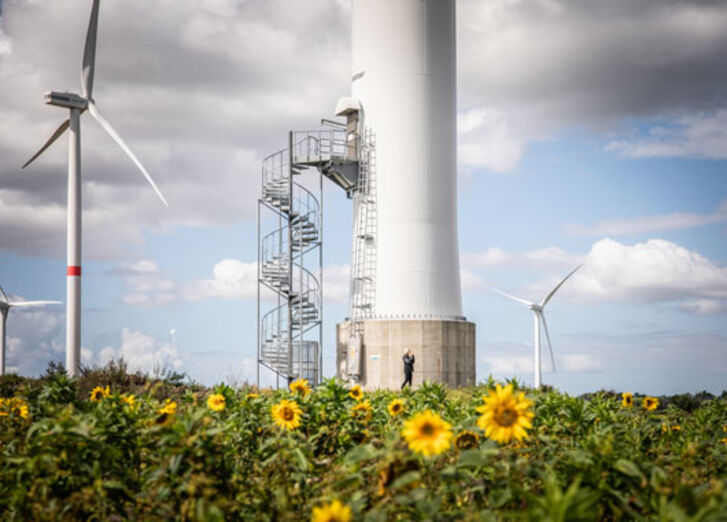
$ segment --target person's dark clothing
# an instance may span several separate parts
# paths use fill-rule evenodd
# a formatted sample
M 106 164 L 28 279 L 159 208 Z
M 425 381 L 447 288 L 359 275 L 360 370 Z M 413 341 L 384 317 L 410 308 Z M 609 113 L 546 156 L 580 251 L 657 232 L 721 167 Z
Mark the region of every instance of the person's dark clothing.
M 404 369 L 405 379 L 401 387 L 403 389 L 407 384 L 411 387 L 412 383 L 412 379 L 414 368 L 415 359 L 414 355 L 405 354 L 403 357 Z

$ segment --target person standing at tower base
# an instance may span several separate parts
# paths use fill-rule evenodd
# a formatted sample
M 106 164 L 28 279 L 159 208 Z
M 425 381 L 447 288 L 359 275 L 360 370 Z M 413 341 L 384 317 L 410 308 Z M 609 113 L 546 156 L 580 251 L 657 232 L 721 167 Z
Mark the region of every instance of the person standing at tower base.
M 402 389 L 408 384 L 411 388 L 414 369 L 415 358 L 410 348 L 405 353 L 403 357 L 404 371 L 405 379 L 402 384 L 401 389 Z

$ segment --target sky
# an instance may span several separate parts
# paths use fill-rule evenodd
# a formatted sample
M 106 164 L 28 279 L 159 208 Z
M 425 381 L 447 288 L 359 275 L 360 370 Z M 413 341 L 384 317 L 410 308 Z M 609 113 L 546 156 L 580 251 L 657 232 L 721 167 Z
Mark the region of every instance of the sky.
M 554 372 L 545 352 L 543 382 L 573 394 L 605 389 L 656 394 L 724 390 L 727 372 L 727 2 L 704 0 L 461 0 L 457 1 L 459 235 L 465 316 L 477 325 L 477 379 L 516 377 L 529 384 L 533 377 L 533 323 L 531 311 L 492 292 L 493 287 L 538 302 L 575 266 L 585 263 L 545 308 L 557 366 Z M 122 356 L 133 370 L 175 369 L 204 384 L 254 382 L 256 352 L 256 210 L 262 157 L 285 147 L 288 129 L 316 129 L 321 118 L 332 118 L 337 99 L 350 93 L 350 4 L 349 0 L 107 0 L 101 2 L 94 97 L 98 106 L 147 167 L 171 205 L 165 208 L 127 157 L 86 114 L 82 122 L 83 208 L 83 363 L 94 366 Z M 80 67 L 91 2 L 55 2 L 48 0 L 0 0 L 0 284 L 14 299 L 65 299 L 66 137 L 58 141 L 26 170 L 19 169 L 67 116 L 59 108 L 43 104 L 44 91 L 80 91 Z M 335 324 L 347 316 L 351 206 L 342 191 L 326 180 L 324 191 L 324 376 L 335 373 Z M 10 311 L 8 322 L 8 370 L 38 376 L 51 360 L 64 361 L 65 306 Z M 275 384 L 274 376 L 263 370 L 262 384 Z

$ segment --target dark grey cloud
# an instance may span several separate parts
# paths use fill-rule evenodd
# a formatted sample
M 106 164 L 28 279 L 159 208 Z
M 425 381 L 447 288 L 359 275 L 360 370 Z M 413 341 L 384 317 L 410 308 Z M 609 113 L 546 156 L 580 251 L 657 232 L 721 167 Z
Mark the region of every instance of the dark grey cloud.
M 143 245 L 142 227 L 159 230 L 175 226 L 229 224 L 252 218 L 261 158 L 283 146 L 287 129 L 316 127 L 319 118 L 330 116 L 338 96 L 349 93 L 350 60 L 349 7 L 347 0 L 211 0 L 203 3 L 193 0 L 103 2 L 100 19 L 95 96 L 100 108 L 149 169 L 172 206 L 165 210 L 132 164 L 87 115 L 82 123 L 86 257 L 133 257 Z M 608 132 L 618 131 L 622 122 L 634 117 L 678 117 L 686 127 L 705 126 L 724 104 L 727 81 L 727 5 L 723 2 L 640 0 L 530 0 L 458 1 L 461 164 L 507 171 L 516 167 L 529 142 L 573 126 L 586 126 Z M 24 174 L 19 168 L 66 116 L 62 110 L 44 105 L 41 97 L 46 90 L 78 90 L 80 65 L 90 2 L 5 0 L 0 23 L 0 203 L 3 207 L 0 250 L 63 257 L 65 224 L 57 214 L 65 208 L 66 140 L 60 140 Z M 634 143 L 615 137 L 614 154 L 709 155 L 712 147 L 725 148 L 721 134 L 703 146 L 681 147 Z
M 727 102 L 727 2 L 640 0 L 615 0 L 607 2 L 588 0 L 497 1 L 490 2 L 470 1 L 460 6 L 460 85 L 463 105 L 482 104 L 504 107 L 516 104 L 541 113 L 555 123 L 598 124 L 618 121 L 625 117 L 646 116 L 680 110 L 713 110 Z
M 94 98 L 102 111 L 145 164 L 172 205 L 165 210 L 132 164 L 87 114 L 82 122 L 84 197 L 84 256 L 97 259 L 135 256 L 142 243 L 141 228 L 161 229 L 177 225 L 208 225 L 233 223 L 252 218 L 261 158 L 284 146 L 288 128 L 314 128 L 321 116 L 330 116 L 338 96 L 349 93 L 349 17 L 346 2 L 316 0 L 293 6 L 284 0 L 268 1 L 217 0 L 203 3 L 192 0 L 151 2 L 137 1 L 103 3 L 101 9 Z M 19 168 L 67 115 L 60 109 L 43 105 L 42 94 L 49 89 L 78 91 L 82 50 L 91 2 L 65 2 L 14 0 L 6 2 L 0 26 L 0 94 L 5 102 L 0 107 L 0 204 L 4 206 L 0 231 L 0 250 L 63 257 L 66 225 L 58 212 L 65 209 L 67 140 L 63 137 L 24 173 Z
M 670 145 L 695 133 L 691 127 L 710 121 L 727 105 L 727 3 L 692 0 L 614 0 L 606 2 L 595 0 L 494 0 L 486 2 L 467 0 L 458 3 L 459 104 L 464 113 L 460 127 L 460 158 L 463 163 L 499 171 L 514 170 L 529 141 L 551 137 L 561 131 L 579 128 L 606 134 L 635 132 L 624 125 L 636 118 L 658 118 L 686 122 L 686 127 L 665 147 L 651 153 L 645 152 L 640 140 L 632 147 L 630 135 L 621 139 L 609 150 L 631 156 L 724 157 L 727 132 L 717 133 L 705 144 L 679 148 Z

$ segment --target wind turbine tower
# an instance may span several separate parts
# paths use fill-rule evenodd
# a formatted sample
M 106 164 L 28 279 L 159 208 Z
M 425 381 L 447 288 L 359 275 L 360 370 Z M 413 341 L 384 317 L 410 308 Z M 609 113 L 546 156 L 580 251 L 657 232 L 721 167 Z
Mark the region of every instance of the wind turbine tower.
M 49 304 L 61 304 L 61 301 L 10 301 L 1 286 L 0 288 L 0 376 L 5 375 L 6 363 L 6 324 L 9 310 L 14 307 L 32 307 L 41 306 Z
M 354 226 L 350 320 L 338 325 L 339 373 L 370 387 L 398 387 L 403 379 L 401 355 L 409 347 L 416 357 L 415 384 L 424 380 L 443 382 L 455 387 L 475 383 L 475 325 L 464 318 L 462 309 L 457 226 L 456 92 L 455 0 L 352 0 L 352 84 L 349 105 L 358 108 L 360 134 L 369 136 L 369 148 L 376 160 L 370 162 L 370 176 L 375 182 L 375 229 L 360 237 L 371 216 L 359 211 L 361 206 L 354 197 Z M 357 256 L 357 243 L 364 241 L 375 243 L 375 254 L 364 260 Z M 360 264 L 369 262 L 373 267 L 362 271 Z M 341 100 L 339 110 L 347 103 Z
M 68 130 L 70 130 L 68 156 L 67 243 L 66 361 L 66 371 L 72 376 L 76 374 L 80 364 L 81 322 L 81 237 L 82 230 L 81 179 L 81 151 L 80 128 L 81 114 L 87 110 L 103 129 L 123 150 L 141 172 L 166 206 L 167 202 L 149 174 L 131 150 L 111 125 L 101 114 L 92 95 L 94 79 L 99 5 L 99 0 L 93 0 L 91 12 L 84 50 L 81 74 L 81 95 L 67 92 L 49 92 L 45 94 L 46 103 L 69 110 L 69 118 L 62 123 L 45 143 L 22 167 L 27 167 Z
M 455 0 L 352 0 L 352 64 L 351 93 L 338 101 L 335 112 L 345 123 L 322 119 L 320 131 L 290 131 L 287 147 L 263 159 L 261 196 L 258 206 L 258 289 L 275 292 L 276 302 L 267 312 L 258 292 L 258 364 L 290 380 L 305 375 L 320 376 L 320 334 L 317 341 L 303 336 L 322 322 L 320 266 L 306 268 L 304 254 L 322 246 L 321 191 L 306 190 L 301 174 L 312 167 L 346 191 L 353 204 L 353 223 L 349 318 L 337 325 L 337 372 L 340 377 L 373 388 L 399 388 L 403 379 L 402 354 L 410 348 L 416 357 L 414 385 L 426 380 L 461 386 L 475 383 L 475 325 L 464 318 L 462 310 L 457 230 L 456 87 Z
M 540 389 L 542 381 L 541 346 L 541 329 L 544 329 L 549 348 L 552 368 L 555 372 L 555 363 L 552 346 L 544 313 L 544 309 L 553 296 L 570 277 L 584 265 L 579 265 L 560 281 L 546 296 L 540 303 L 531 302 L 504 292 L 498 289 L 492 289 L 497 293 L 505 297 L 528 307 L 534 314 L 534 389 Z

